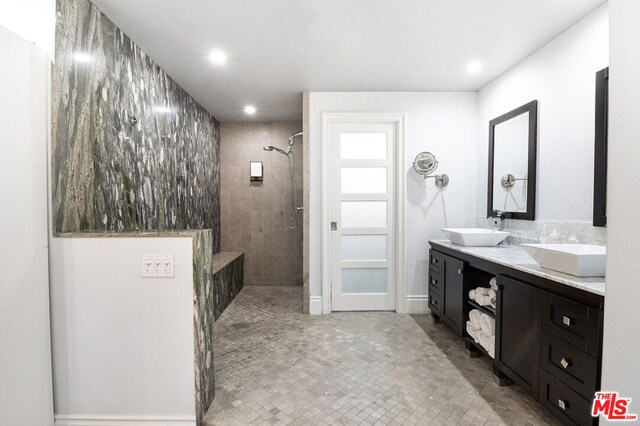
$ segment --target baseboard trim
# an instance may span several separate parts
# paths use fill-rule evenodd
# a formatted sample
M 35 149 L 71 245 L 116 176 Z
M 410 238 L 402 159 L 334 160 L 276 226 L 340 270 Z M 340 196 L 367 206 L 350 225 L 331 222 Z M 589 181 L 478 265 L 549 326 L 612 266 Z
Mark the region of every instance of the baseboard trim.
M 320 296 L 310 296 L 309 313 L 312 315 L 321 315 L 322 313 L 322 297 Z
M 429 312 L 428 305 L 428 295 L 407 295 L 406 298 L 406 314 L 425 314 Z
M 54 415 L 54 426 L 196 426 L 196 420 L 195 416 L 145 416 L 93 415 Z

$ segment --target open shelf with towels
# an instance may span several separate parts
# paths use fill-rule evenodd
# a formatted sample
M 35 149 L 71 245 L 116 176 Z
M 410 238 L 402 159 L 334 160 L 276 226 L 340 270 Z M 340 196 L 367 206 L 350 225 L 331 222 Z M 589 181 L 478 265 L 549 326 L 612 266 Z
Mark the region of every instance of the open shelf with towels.
M 470 299 L 466 300 L 470 306 L 474 309 L 477 309 L 495 318 L 496 312 L 496 310 L 490 306 L 482 306 Z

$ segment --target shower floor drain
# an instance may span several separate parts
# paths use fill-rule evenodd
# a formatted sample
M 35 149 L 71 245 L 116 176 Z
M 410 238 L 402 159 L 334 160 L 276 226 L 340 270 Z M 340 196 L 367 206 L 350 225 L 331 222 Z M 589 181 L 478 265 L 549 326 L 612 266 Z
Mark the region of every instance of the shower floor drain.
M 232 327 L 237 330 L 245 329 L 249 327 L 250 325 L 249 323 L 243 322 L 239 322 L 241 323 L 236 323 L 232 324 Z

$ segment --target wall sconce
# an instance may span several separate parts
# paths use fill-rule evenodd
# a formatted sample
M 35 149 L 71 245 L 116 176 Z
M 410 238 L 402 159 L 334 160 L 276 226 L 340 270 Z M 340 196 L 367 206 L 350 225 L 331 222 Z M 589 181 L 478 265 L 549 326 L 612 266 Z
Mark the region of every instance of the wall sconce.
M 262 161 L 251 161 L 250 164 L 250 181 L 253 182 L 258 182 L 263 181 L 263 165 Z
M 514 186 L 516 181 L 521 180 L 521 181 L 525 181 L 528 179 L 526 178 L 515 178 L 515 176 L 511 174 L 506 174 L 501 177 L 501 184 L 503 187 L 508 189 Z

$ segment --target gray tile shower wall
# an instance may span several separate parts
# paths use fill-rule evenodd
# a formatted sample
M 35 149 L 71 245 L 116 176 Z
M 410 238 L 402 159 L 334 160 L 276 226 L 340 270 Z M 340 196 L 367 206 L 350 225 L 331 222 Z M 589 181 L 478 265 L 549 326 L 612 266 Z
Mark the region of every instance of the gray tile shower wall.
M 302 123 L 277 122 L 221 123 L 220 161 L 221 167 L 221 212 L 222 216 L 221 235 L 223 251 L 245 252 L 245 285 L 302 285 L 302 249 L 303 215 L 291 208 L 291 191 L 288 158 L 280 153 L 263 151 L 262 147 L 270 144 L 285 150 L 288 137 L 302 129 Z M 302 137 L 296 139 L 291 160 L 295 159 L 293 196 L 295 206 L 302 205 Z M 265 179 L 259 183 L 250 181 L 249 170 L 250 161 L 263 161 Z
M 54 233 L 84 230 L 115 230 L 212 229 L 214 253 L 220 251 L 219 172 L 219 123 L 191 97 L 100 11 L 87 0 L 57 0 L 56 53 L 52 74 L 52 161 L 53 223 Z

